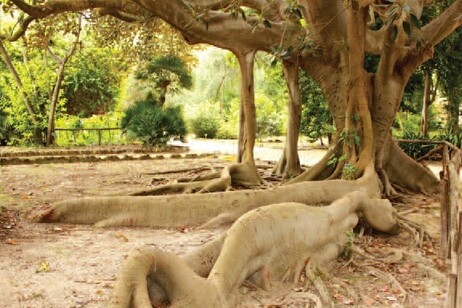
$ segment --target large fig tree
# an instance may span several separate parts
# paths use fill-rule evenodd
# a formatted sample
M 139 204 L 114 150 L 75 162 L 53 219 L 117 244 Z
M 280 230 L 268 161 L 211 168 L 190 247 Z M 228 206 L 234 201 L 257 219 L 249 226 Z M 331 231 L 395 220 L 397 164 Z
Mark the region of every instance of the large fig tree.
M 266 288 L 271 274 L 275 277 L 291 262 L 330 259 L 338 254 L 338 246 L 345 242 L 342 236 L 355 225 L 359 216 L 365 217 L 372 227 L 389 232 L 396 231 L 396 218 L 390 205 L 376 206 L 372 198 L 393 193 L 392 183 L 414 191 L 431 193 L 438 191 L 438 180 L 432 173 L 405 155 L 392 140 L 390 131 L 407 82 L 417 67 L 432 57 L 435 46 L 462 24 L 462 0 L 456 0 L 441 14 L 425 25 L 419 21 L 423 10 L 432 1 L 418 0 L 114 0 L 55 0 L 37 1 L 9 0 L 19 9 L 26 13 L 12 38 L 19 36 L 33 20 L 67 12 L 86 11 L 85 15 L 110 15 L 127 22 L 137 22 L 160 18 L 179 31 L 189 44 L 205 43 L 232 51 L 237 57 L 241 72 L 241 122 L 239 162 L 218 173 L 135 194 L 155 194 L 167 191 L 188 192 L 216 192 L 208 194 L 153 196 L 127 196 L 70 200 L 56 204 L 40 216 L 42 221 L 57 221 L 96 224 L 100 226 L 116 225 L 173 226 L 198 225 L 206 226 L 234 222 L 230 230 L 216 241 L 181 261 L 160 251 L 143 251 L 134 254 L 121 276 L 114 295 L 114 306 L 146 306 L 166 299 L 176 306 L 218 307 L 233 303 L 231 294 L 247 277 Z M 255 55 L 258 51 L 271 53 L 281 61 L 289 95 L 289 124 L 285 148 L 276 170 L 291 178 L 288 185 L 265 191 L 260 190 L 221 192 L 233 184 L 256 186 L 262 182 L 257 172 L 253 152 L 256 131 L 253 72 Z M 337 132 L 336 140 L 323 160 L 301 174 L 297 153 L 297 142 L 300 129 L 301 97 L 298 82 L 301 69 L 319 83 L 327 100 Z M 304 204 L 335 203 L 321 211 L 305 212 L 299 205 L 286 202 L 296 202 Z M 368 54 L 378 57 L 379 63 L 376 72 L 365 71 L 364 58 Z M 283 264 L 277 263 L 287 249 L 292 258 Z M 239 271 L 227 273 L 235 264 L 240 259 Z M 203 276 L 210 274 L 205 281 L 193 272 Z M 355 195 L 346 195 L 353 191 L 360 191 Z M 263 210 L 251 210 L 268 205 Z

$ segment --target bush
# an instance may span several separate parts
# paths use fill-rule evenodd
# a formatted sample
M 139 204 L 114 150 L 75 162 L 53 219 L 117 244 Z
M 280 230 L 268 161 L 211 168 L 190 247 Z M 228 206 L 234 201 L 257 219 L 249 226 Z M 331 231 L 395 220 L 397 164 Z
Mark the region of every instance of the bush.
M 220 120 L 218 117 L 211 114 L 202 113 L 196 117 L 197 118 L 192 119 L 190 123 L 192 131 L 197 137 L 212 138 L 212 139 L 217 137 L 217 134 L 220 128 Z
M 13 133 L 13 129 L 11 125 L 8 122 L 7 115 L 0 110 L 0 146 L 6 146 L 9 142 Z
M 159 105 L 152 95 L 148 95 L 145 100 L 136 102 L 136 103 L 125 110 L 125 115 L 122 119 L 122 128 L 127 131 L 129 135 L 132 135 L 141 141 L 146 145 L 153 146 L 164 146 L 170 138 L 174 136 L 184 137 L 187 132 L 185 123 L 182 116 L 182 112 L 180 107 L 163 107 Z

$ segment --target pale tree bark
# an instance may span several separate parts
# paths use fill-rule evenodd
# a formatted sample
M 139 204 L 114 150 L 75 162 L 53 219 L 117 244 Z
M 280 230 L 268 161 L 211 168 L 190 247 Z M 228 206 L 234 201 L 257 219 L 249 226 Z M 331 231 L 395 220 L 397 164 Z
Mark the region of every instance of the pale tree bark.
M 287 61 L 283 61 L 283 70 L 288 89 L 289 99 L 287 103 L 288 109 L 288 119 L 285 144 L 283 152 L 279 161 L 272 172 L 283 175 L 284 178 L 291 178 L 299 174 L 301 169 L 298 154 L 298 141 L 300 132 L 301 118 L 301 95 L 298 81 L 299 79 L 299 64 Z

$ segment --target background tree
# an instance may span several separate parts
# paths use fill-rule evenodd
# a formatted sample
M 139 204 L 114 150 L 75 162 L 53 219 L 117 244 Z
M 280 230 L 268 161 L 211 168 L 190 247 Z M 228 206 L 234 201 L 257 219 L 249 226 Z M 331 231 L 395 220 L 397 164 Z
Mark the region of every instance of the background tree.
M 66 114 L 87 117 L 92 115 L 103 114 L 114 110 L 117 105 L 120 91 L 121 83 L 128 70 L 127 65 L 119 59 L 120 55 L 115 49 L 108 47 L 98 47 L 94 45 L 96 43 L 86 40 L 83 46 L 71 60 L 68 65 L 67 72 L 63 84 L 63 95 L 66 100 L 65 104 Z
M 192 78 L 185 62 L 180 58 L 176 56 L 161 56 L 153 59 L 141 69 L 136 72 L 136 78 L 140 80 L 144 80 L 154 88 L 155 92 L 151 94 L 158 96 L 159 105 L 164 105 L 166 100 L 167 91 L 174 91 L 183 88 L 189 89 L 192 85 Z
M 303 73 L 300 75 L 300 84 L 302 96 L 302 100 L 303 108 L 302 112 L 301 133 L 313 139 L 320 139 L 321 145 L 323 145 L 323 137 L 327 137 L 329 144 L 335 131 L 334 127 L 332 125 L 332 118 L 327 106 L 327 103 L 321 90 L 317 84 L 310 77 Z

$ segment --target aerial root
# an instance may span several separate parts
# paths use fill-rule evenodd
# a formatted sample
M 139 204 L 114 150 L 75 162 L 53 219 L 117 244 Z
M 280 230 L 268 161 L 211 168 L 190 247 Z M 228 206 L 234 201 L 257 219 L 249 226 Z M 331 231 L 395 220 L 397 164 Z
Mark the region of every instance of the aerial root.
M 305 273 L 307 278 L 305 289 L 304 291 L 307 291 L 311 282 L 317 290 L 320 295 L 322 300 L 323 306 L 329 307 L 333 307 L 333 302 L 329 293 L 321 277 L 321 273 L 323 273 L 317 268 L 313 269 L 312 264 L 308 263 L 305 268 Z
M 433 249 L 432 239 L 430 235 L 425 229 L 424 227 L 412 221 L 407 219 L 400 215 L 398 215 L 397 220 L 399 224 L 400 227 L 406 231 L 412 236 L 413 240 L 412 244 L 410 245 L 414 245 L 420 248 L 424 247 L 423 246 L 424 241 L 427 241 Z

